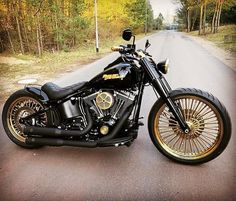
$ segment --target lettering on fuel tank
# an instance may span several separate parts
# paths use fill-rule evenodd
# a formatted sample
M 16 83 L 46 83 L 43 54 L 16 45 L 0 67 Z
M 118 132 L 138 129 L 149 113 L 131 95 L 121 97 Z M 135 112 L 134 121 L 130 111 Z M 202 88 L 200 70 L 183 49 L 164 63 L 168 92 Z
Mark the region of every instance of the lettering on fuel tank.
M 121 69 L 119 72 L 119 74 L 104 74 L 103 77 L 104 80 L 117 79 L 121 79 L 122 81 L 124 77 L 125 78 L 127 74 L 131 72 L 130 69 L 131 68 L 127 68 L 125 69 Z
M 103 77 L 104 80 L 117 79 L 122 79 L 126 76 L 125 75 L 115 74 L 104 74 Z

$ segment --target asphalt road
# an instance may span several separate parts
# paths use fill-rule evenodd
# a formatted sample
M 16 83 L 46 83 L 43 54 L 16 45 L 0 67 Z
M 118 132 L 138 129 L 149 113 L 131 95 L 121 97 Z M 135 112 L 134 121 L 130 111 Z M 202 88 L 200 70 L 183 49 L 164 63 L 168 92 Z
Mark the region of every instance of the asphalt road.
M 168 201 L 173 200 L 187 201 L 196 200 L 201 201 L 208 200 L 223 201 L 236 200 L 235 188 L 236 184 L 236 150 L 235 146 L 236 142 L 235 132 L 236 128 L 236 73 L 222 63 L 209 52 L 183 34 L 169 31 L 165 31 L 148 37 L 152 45 L 149 50 L 157 61 L 169 57 L 171 62 L 171 71 L 167 76 L 172 88 L 185 87 L 199 88 L 210 92 L 219 98 L 226 106 L 231 116 L 233 128 L 231 141 L 223 154 L 216 159 L 208 163 L 196 166 L 187 166 L 172 162 L 157 151 L 149 138 L 147 127 L 147 119 L 150 108 L 156 99 L 150 87 L 145 90 L 141 114 L 144 118 L 145 126 L 140 128 L 138 137 L 131 147 L 107 148 L 98 148 L 94 149 L 66 147 L 45 147 L 34 150 L 26 150 L 18 147 L 9 141 L 0 124 L 0 200 L 30 201 L 75 200 L 141 200 L 145 201 L 154 200 Z M 119 55 L 114 53 L 82 69 L 56 80 L 61 85 L 66 85 L 88 79 L 100 71 L 106 65 Z M 144 39 L 139 42 L 139 47 L 144 46 Z

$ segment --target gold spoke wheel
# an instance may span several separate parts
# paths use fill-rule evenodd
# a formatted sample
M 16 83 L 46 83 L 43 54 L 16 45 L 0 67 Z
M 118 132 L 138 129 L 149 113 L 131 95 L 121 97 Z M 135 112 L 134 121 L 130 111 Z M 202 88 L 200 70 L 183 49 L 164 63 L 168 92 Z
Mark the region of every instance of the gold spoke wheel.
M 171 154 L 179 158 L 188 159 L 196 159 L 204 157 L 210 154 L 217 148 L 221 141 L 222 137 L 223 125 L 222 120 L 218 112 L 210 105 L 204 100 L 198 97 L 190 96 L 186 96 L 176 100 L 175 101 L 180 107 L 185 120 L 190 128 L 190 132 L 186 134 L 182 131 L 177 122 L 171 113 L 166 105 L 163 105 L 156 115 L 155 120 L 154 129 L 156 137 L 158 141 L 165 150 Z
M 33 98 L 29 97 L 21 97 L 12 102 L 7 112 L 7 124 L 10 131 L 13 136 L 18 140 L 22 142 L 25 142 L 25 137 L 22 131 L 22 127 L 23 125 L 19 123 L 20 118 L 23 118 L 28 116 L 44 108 L 43 107 L 38 101 Z M 40 115 L 40 119 L 35 120 L 35 122 L 34 123 L 38 125 L 36 126 L 46 126 L 47 121 L 47 117 L 45 113 L 44 113 Z M 40 122 L 37 121 L 40 120 Z
M 230 118 L 225 108 L 219 100 L 206 92 L 193 89 L 179 89 L 172 92 L 172 98 L 182 114 L 183 118 L 190 128 L 190 132 L 186 134 L 183 132 L 178 123 L 163 100 L 159 99 L 153 106 L 149 116 L 149 131 L 151 139 L 158 150 L 170 159 L 183 163 L 192 164 L 203 163 L 213 159 L 220 155 L 226 147 L 230 139 L 231 133 L 231 123 Z

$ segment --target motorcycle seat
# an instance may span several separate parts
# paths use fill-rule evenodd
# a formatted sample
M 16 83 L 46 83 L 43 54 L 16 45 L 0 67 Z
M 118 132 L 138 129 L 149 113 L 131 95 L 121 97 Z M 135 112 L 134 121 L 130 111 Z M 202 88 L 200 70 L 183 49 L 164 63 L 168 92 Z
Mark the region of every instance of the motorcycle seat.
M 64 87 L 63 88 L 51 82 L 48 82 L 43 85 L 41 89 L 42 89 L 42 91 L 46 93 L 50 99 L 56 100 L 62 98 L 75 92 L 83 87 L 84 87 L 87 82 L 81 82 L 70 86 Z

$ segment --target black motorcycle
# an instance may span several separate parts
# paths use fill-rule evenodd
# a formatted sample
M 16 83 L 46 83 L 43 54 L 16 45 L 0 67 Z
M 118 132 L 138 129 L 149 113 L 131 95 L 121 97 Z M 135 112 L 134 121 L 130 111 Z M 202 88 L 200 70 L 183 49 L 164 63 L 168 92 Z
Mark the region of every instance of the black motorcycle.
M 26 148 L 33 148 L 45 145 L 56 146 L 98 147 L 119 146 L 125 145 L 129 147 L 137 137 L 139 126 L 144 125 L 140 120 L 140 109 L 145 85 L 151 85 L 157 96 L 157 100 L 151 109 L 148 120 L 149 134 L 153 143 L 159 151 L 169 158 L 182 163 L 191 164 L 203 163 L 215 159 L 226 147 L 231 137 L 231 124 L 229 115 L 222 103 L 214 96 L 201 90 L 185 88 L 172 90 L 163 75 L 168 72 L 168 60 L 156 64 L 152 57 L 146 51 L 150 44 L 147 39 L 145 50 L 136 50 L 135 43 L 135 38 L 130 29 L 125 29 L 122 35 L 123 39 L 127 41 L 133 40 L 132 44 L 112 48 L 113 51 L 119 51 L 120 57 L 105 68 L 103 72 L 99 74 L 89 81 L 62 88 L 50 82 L 40 87 L 32 85 L 28 85 L 23 89 L 16 92 L 9 97 L 4 106 L 2 116 L 3 125 L 7 135 L 16 144 Z

